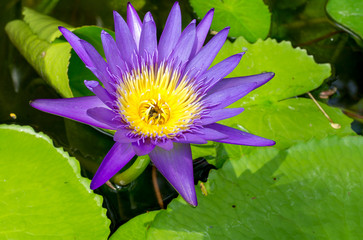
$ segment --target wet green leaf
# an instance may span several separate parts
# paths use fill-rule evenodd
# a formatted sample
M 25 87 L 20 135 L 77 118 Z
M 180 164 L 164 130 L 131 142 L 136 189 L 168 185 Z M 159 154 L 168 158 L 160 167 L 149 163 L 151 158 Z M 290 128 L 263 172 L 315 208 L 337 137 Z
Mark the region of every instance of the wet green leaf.
M 329 121 L 312 100 L 303 98 L 295 98 L 264 105 L 259 105 L 247 107 L 243 113 L 235 117 L 221 121 L 221 123 L 232 127 L 274 140 L 276 143 L 275 147 L 282 149 L 287 148 L 302 141 L 307 141 L 313 138 L 322 139 L 328 136 L 335 135 L 340 136 L 355 135 L 350 125 L 352 120 L 342 113 L 341 109 L 328 106 L 322 103 L 319 103 L 332 120 L 336 123 L 340 124 L 341 127 L 337 129 L 332 127 Z M 244 146 L 238 146 L 239 148 L 244 149 Z
M 277 148 L 284 149 L 303 141 L 307 141 L 313 138 L 321 139 L 331 135 L 345 136 L 350 135 L 355 135 L 350 125 L 352 120 L 344 115 L 340 109 L 321 104 L 332 120 L 340 125 L 341 129 L 336 129 L 331 126 L 329 121 L 313 102 L 309 99 L 300 98 L 288 99 L 305 93 L 319 87 L 325 79 L 329 77 L 331 69 L 329 64 L 316 64 L 312 56 L 307 55 L 306 51 L 299 48 L 293 48 L 290 42 L 284 42 L 278 43 L 274 40 L 268 39 L 264 41 L 260 40 L 252 45 L 242 38 L 238 38 L 233 44 L 227 41 L 213 63 L 219 62 L 231 55 L 245 50 L 246 52 L 237 68 L 227 77 L 234 77 L 250 75 L 266 72 L 274 72 L 275 76 L 270 82 L 253 91 L 243 98 L 231 105 L 230 107 L 244 107 L 246 111 L 235 117 L 221 121 L 222 124 L 263 137 L 274 140 Z M 231 157 L 225 150 L 234 149 L 239 154 L 246 154 L 257 149 L 253 147 L 237 146 L 222 144 L 218 150 L 210 151 L 212 164 L 216 162 L 217 152 L 221 153 L 217 158 L 219 165 Z M 201 149 L 193 148 L 193 154 L 208 156 Z
M 60 21 L 27 8 L 23 11 L 24 17 L 24 21 L 18 20 L 13 21 L 7 24 L 6 29 L 8 35 L 13 43 L 27 60 L 36 70 L 58 93 L 64 97 L 85 96 L 93 94 L 84 86 L 84 80 L 97 80 L 97 78 L 86 68 L 84 64 L 74 52 L 68 42 L 62 36 L 57 26 L 64 26 L 71 30 L 81 38 L 89 42 L 103 55 L 103 50 L 100 36 L 102 28 L 94 26 L 86 26 L 75 29 Z M 110 34 L 114 35 L 114 33 L 107 30 Z
M 199 205 L 196 209 L 186 204 L 180 197 L 172 202 L 167 209 L 159 212 L 147 233 L 147 239 L 277 239 L 363 239 L 361 217 L 363 213 L 363 203 L 360 198 L 363 190 L 363 161 L 363 137 L 350 137 L 339 138 L 334 136 L 321 140 L 314 140 L 296 145 L 287 150 L 278 150 L 274 148 L 264 148 L 254 154 L 246 156 L 240 156 L 224 165 L 222 169 L 211 173 L 206 186 L 209 195 L 205 197 L 197 187 Z
M 348 28 L 358 35 L 362 41 L 363 37 L 363 1 L 359 0 L 347 0 L 343 1 L 337 0 L 329 0 L 326 6 L 326 9 L 328 13 L 335 21 L 344 26 Z
M 58 27 L 63 26 L 69 28 L 71 27 L 67 24 L 58 20 L 43 14 L 37 12 L 33 10 L 28 8 L 24 8 L 23 13 L 24 17 L 24 21 L 38 38 L 46 41 L 50 43 L 62 34 L 58 31 Z
M 10 125 L 0 125 L 0 152 L 1 156 L 0 181 L 0 191 L 2 195 L 0 203 L 0 239 L 101 239 L 107 239 L 110 221 L 106 218 L 106 210 L 102 208 L 102 198 L 89 190 L 90 181 L 80 176 L 80 169 L 78 161 L 71 157 L 61 149 L 54 147 L 52 141 L 42 133 L 37 133 L 29 127 Z
M 39 74 L 62 95 L 65 97 L 72 97 L 72 94 L 68 84 L 66 71 L 70 54 L 71 47 L 63 42 L 59 42 L 55 44 L 51 44 L 52 41 L 61 34 L 58 30 L 59 25 L 65 26 L 67 25 L 52 18 L 29 9 L 25 8 L 24 11 L 24 21 L 20 20 L 15 20 L 7 24 L 5 29 L 10 39 L 20 52 Z
M 219 31 L 227 26 L 231 27 L 229 34 L 229 36 L 235 37 L 242 36 L 250 42 L 255 42 L 258 38 L 265 39 L 269 32 L 271 20 L 271 15 L 267 7 L 262 0 L 226 0 L 222 1 L 218 0 L 212 0 L 208 1 L 204 0 L 190 0 L 191 4 L 194 10 L 201 19 L 211 8 L 215 9 L 214 17 L 211 28 L 214 30 Z
M 151 211 L 138 216 L 137 218 L 134 218 L 129 221 L 118 228 L 116 232 L 111 236 L 110 240 L 142 240 L 146 238 L 146 232 L 150 226 L 155 217 L 159 212 L 160 211 Z
M 215 59 L 214 64 L 215 64 L 232 55 L 238 53 L 245 51 L 246 52 L 240 63 L 228 77 L 237 77 L 263 73 L 264 72 L 274 72 L 275 76 L 271 81 L 252 92 L 231 106 L 240 106 L 245 107 L 251 105 L 273 102 L 303 94 L 320 86 L 325 79 L 329 77 L 331 73 L 331 69 L 329 64 L 318 64 L 314 61 L 313 57 L 308 55 L 305 50 L 298 48 L 293 48 L 290 42 L 285 41 L 278 43 L 274 40 L 268 39 L 264 41 L 260 40 L 252 45 L 242 38 L 238 38 L 234 43 L 227 41 Z

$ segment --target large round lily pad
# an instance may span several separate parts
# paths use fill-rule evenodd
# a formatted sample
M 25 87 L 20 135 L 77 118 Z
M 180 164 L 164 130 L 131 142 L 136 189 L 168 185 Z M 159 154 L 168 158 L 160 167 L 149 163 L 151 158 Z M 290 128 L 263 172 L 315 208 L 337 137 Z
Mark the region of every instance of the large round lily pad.
M 207 1 L 201 0 L 191 0 L 190 2 L 194 10 L 201 19 L 211 8 L 214 8 L 215 13 L 211 28 L 214 30 L 219 31 L 227 26 L 231 27 L 229 34 L 229 36 L 235 37 L 242 36 L 250 42 L 254 42 L 260 38 L 265 39 L 269 33 L 271 21 L 271 14 L 268 9 L 268 6 L 264 4 L 264 1 L 260 0 L 226 0 L 222 1 L 218 0 L 211 0 Z
M 110 221 L 106 218 L 106 210 L 102 208 L 102 198 L 92 192 L 89 188 L 89 180 L 80 176 L 79 162 L 61 149 L 54 147 L 52 141 L 42 133 L 36 133 L 32 128 L 12 125 L 0 125 L 0 190 L 1 194 L 0 207 L 0 239 L 82 239 L 103 240 L 108 238 Z
M 192 208 L 179 198 L 171 203 L 166 210 L 159 212 L 147 233 L 147 239 L 283 239 L 363 239 L 363 203 L 362 199 L 363 185 L 363 137 L 349 136 L 344 138 L 332 137 L 298 144 L 287 150 L 278 150 L 274 148 L 265 148 L 250 155 L 232 159 L 225 164 L 222 169 L 212 173 L 206 185 L 208 196 L 201 195 L 201 191 L 197 189 L 199 207 Z

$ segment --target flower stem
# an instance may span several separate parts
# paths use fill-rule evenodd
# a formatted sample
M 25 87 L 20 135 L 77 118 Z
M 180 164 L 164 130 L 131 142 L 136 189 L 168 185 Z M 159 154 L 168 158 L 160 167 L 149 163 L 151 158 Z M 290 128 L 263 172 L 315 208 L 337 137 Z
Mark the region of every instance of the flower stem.
M 164 209 L 164 204 L 162 198 L 162 197 L 159 186 L 157 180 L 157 171 L 155 166 L 153 166 L 152 169 L 152 180 L 154 188 L 158 203 L 161 209 Z
M 135 161 L 128 169 L 123 172 L 119 174 L 115 175 L 114 179 L 114 183 L 118 184 L 123 186 L 128 184 L 137 178 L 145 169 L 148 165 L 150 161 L 150 159 L 147 155 L 145 156 L 139 156 Z

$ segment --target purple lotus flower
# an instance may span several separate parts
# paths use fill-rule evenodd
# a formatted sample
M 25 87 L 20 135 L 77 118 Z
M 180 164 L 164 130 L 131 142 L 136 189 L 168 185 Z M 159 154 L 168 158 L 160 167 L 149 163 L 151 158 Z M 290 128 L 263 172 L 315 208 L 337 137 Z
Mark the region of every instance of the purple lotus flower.
M 270 80 L 275 74 L 265 73 L 257 75 L 223 79 L 238 65 L 243 53 L 236 54 L 208 69 L 227 38 L 229 28 L 225 28 L 217 34 L 203 47 L 213 16 L 213 9 L 210 10 L 199 24 L 194 20 L 181 32 L 181 14 L 179 4 L 174 3 L 158 43 L 155 23 L 150 12 L 146 13 L 142 23 L 132 4 L 128 4 L 127 15 L 127 24 L 118 13 L 114 12 L 116 42 L 107 32 L 102 31 L 101 36 L 106 62 L 94 47 L 63 27 L 58 28 L 85 64 L 103 84 L 102 87 L 98 81 L 85 81 L 85 85 L 96 95 L 92 96 L 63 99 L 39 99 L 32 102 L 31 106 L 43 111 L 68 118 L 100 128 L 115 130 L 114 139 L 115 143 L 102 162 L 91 183 L 91 190 L 100 187 L 129 162 L 136 155 L 149 155 L 152 162 L 157 168 L 189 204 L 196 206 L 197 202 L 193 179 L 193 164 L 190 144 L 205 144 L 208 140 L 224 143 L 253 146 L 274 146 L 274 141 L 262 138 L 215 122 L 235 116 L 242 112 L 244 108 L 224 108 Z

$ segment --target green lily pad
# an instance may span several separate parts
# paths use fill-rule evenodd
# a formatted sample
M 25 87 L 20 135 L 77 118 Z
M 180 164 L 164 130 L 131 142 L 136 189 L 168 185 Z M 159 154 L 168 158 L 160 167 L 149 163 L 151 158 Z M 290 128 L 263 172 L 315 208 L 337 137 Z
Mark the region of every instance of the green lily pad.
M 157 214 L 160 212 L 158 211 L 151 211 L 138 216 L 137 218 L 134 218 L 130 220 L 117 229 L 117 230 L 110 238 L 110 240 L 142 240 L 146 238 L 146 234 L 145 234 L 147 230 Z
M 24 18 L 24 22 L 29 26 L 32 31 L 37 37 L 50 43 L 60 36 L 61 36 L 61 32 L 57 30 L 59 26 L 63 26 L 68 28 L 72 27 L 67 24 L 58 20 L 28 8 L 24 8 L 23 12 Z
M 42 78 L 46 80 L 51 85 L 64 97 L 73 97 L 67 79 L 67 71 L 71 48 L 69 44 L 62 42 L 52 45 L 51 42 L 62 34 L 58 31 L 58 26 L 68 26 L 68 25 L 50 17 L 36 12 L 36 11 L 25 8 L 23 12 L 24 16 L 24 21 L 20 20 L 15 20 L 10 22 L 6 25 L 5 29 L 11 41 L 25 58 L 29 62 Z
M 231 107 L 244 107 L 245 111 L 241 114 L 232 118 L 221 121 L 220 123 L 260 136 L 274 140 L 277 148 L 284 149 L 303 141 L 307 141 L 313 138 L 321 139 L 331 135 L 347 136 L 355 134 L 350 126 L 352 120 L 344 115 L 340 109 L 330 107 L 324 104 L 320 103 L 333 121 L 342 127 L 338 129 L 332 127 L 329 121 L 310 99 L 299 98 L 289 99 L 317 88 L 330 74 L 331 69 L 329 64 L 317 64 L 311 56 L 307 55 L 306 51 L 298 48 L 294 49 L 289 41 L 278 43 L 274 40 L 269 39 L 251 44 L 242 38 L 238 38 L 234 43 L 226 42 L 216 59 L 214 63 L 221 61 L 231 55 L 246 50 L 246 54 L 242 58 L 241 62 L 237 67 L 228 77 L 234 77 L 250 75 L 265 72 L 275 72 L 275 77 L 268 83 L 253 91 L 243 98 L 231 105 Z M 231 148 L 236 149 L 233 145 L 224 144 L 219 146 L 219 151 L 210 151 L 217 160 L 220 167 L 230 156 L 225 151 Z M 246 154 L 256 149 L 252 147 L 238 147 L 237 154 Z M 194 148 L 193 154 L 203 155 L 203 149 Z M 211 163 L 216 164 L 216 160 L 212 158 Z M 221 154 L 216 158 L 217 152 Z
M 58 26 L 64 26 L 71 30 L 81 38 L 89 42 L 103 55 L 103 50 L 100 36 L 102 28 L 95 26 L 86 26 L 75 29 L 66 24 L 55 19 L 30 9 L 25 8 L 23 12 L 24 16 L 24 20 L 15 20 L 7 24 L 5 29 L 10 39 L 20 52 L 34 68 L 42 78 L 46 80 L 48 84 L 52 86 L 58 93 L 64 97 L 85 96 L 92 94 L 84 85 L 84 80 L 97 80 L 97 78 L 86 68 L 84 64 L 74 52 L 69 44 L 64 38 L 58 28 Z M 106 30 L 113 35 L 113 32 Z
M 351 136 L 341 138 L 334 136 L 320 140 L 314 140 L 296 145 L 287 150 L 278 150 L 274 148 L 264 148 L 254 154 L 246 156 L 241 156 L 226 163 L 222 169 L 211 173 L 208 181 L 205 185 L 208 192 L 207 196 L 202 195 L 201 191 L 197 188 L 197 193 L 199 204 L 198 208 L 193 208 L 186 204 L 180 197 L 169 204 L 168 209 L 160 211 L 156 216 L 147 233 L 147 239 L 300 239 L 363 239 L 361 215 L 363 215 L 363 203 L 361 199 L 363 188 L 363 137 Z
M 325 104 L 319 103 L 334 122 L 339 124 L 341 128 L 336 128 L 332 127 L 329 121 L 319 109 L 312 100 L 303 98 L 293 98 L 282 101 L 269 104 L 252 106 L 247 107 L 244 112 L 239 115 L 232 118 L 221 121 L 221 123 L 232 127 L 274 140 L 276 143 L 275 147 L 281 149 L 287 148 L 297 143 L 310 140 L 311 138 L 322 139 L 328 136 L 335 135 L 340 136 L 355 135 L 350 125 L 353 120 L 343 114 L 339 108 L 330 107 Z M 247 148 L 241 146 L 241 151 Z M 224 147 L 228 148 L 231 146 L 227 145 Z
M 89 188 L 90 180 L 81 177 L 79 163 L 62 150 L 54 147 L 52 141 L 42 133 L 36 133 L 32 128 L 12 125 L 0 125 L 0 152 L 1 156 L 0 181 L 0 191 L 2 195 L 0 203 L 0 239 L 108 239 L 110 222 L 106 216 L 106 210 L 102 208 L 102 198 L 92 192 Z
M 215 9 L 214 17 L 211 28 L 217 31 L 221 30 L 227 26 L 231 27 L 229 34 L 229 36 L 236 37 L 242 36 L 250 42 L 255 42 L 258 38 L 265 39 L 269 32 L 271 21 L 271 15 L 267 7 L 262 0 L 248 1 L 250 0 L 223 0 L 225 1 L 215 0 L 206 1 L 204 0 L 191 0 L 190 2 L 194 10 L 201 19 L 211 8 Z
M 268 39 L 264 41 L 259 40 L 252 45 L 242 38 L 238 38 L 234 43 L 227 41 L 212 64 L 216 64 L 231 55 L 245 51 L 245 53 L 240 63 L 228 77 L 237 77 L 263 73 L 264 72 L 274 72 L 275 76 L 271 81 L 252 92 L 232 105 L 234 107 L 240 106 L 244 107 L 257 104 L 273 102 L 300 95 L 319 87 L 323 82 L 327 78 L 331 75 L 331 68 L 329 64 L 317 64 L 314 60 L 312 56 L 307 55 L 306 50 L 292 47 L 290 42 L 284 41 L 277 44 L 276 40 Z
M 307 141 L 313 138 L 321 139 L 331 135 L 345 136 L 350 135 L 355 135 L 350 126 L 352 120 L 345 116 L 340 109 L 330 107 L 324 104 L 320 103 L 333 121 L 340 124 L 341 128 L 337 129 L 332 127 L 329 121 L 310 99 L 299 98 L 287 99 L 305 93 L 319 87 L 325 79 L 329 77 L 331 69 L 329 64 L 316 64 L 312 56 L 307 55 L 306 51 L 299 48 L 293 48 L 290 42 L 284 42 L 278 43 L 274 40 L 269 39 L 251 44 L 242 38 L 238 38 L 234 43 L 226 42 L 222 49 L 216 58 L 214 63 L 221 61 L 231 55 L 245 50 L 246 54 L 242 58 L 241 62 L 233 72 L 227 77 L 234 77 L 258 74 L 264 72 L 274 72 L 275 76 L 270 82 L 253 91 L 243 98 L 231 105 L 230 107 L 244 107 L 245 111 L 241 114 L 232 118 L 221 121 L 220 123 L 260 136 L 274 140 L 277 148 L 284 149 L 303 141 Z M 236 147 L 225 144 L 220 147 L 219 165 L 231 157 L 223 151 Z M 238 154 L 246 154 L 256 148 L 250 147 L 239 147 Z
M 326 6 L 326 9 L 328 13 L 335 21 L 349 29 L 359 36 L 361 41 L 363 39 L 363 1 L 359 0 L 347 0 L 343 1 L 337 0 L 329 0 Z

